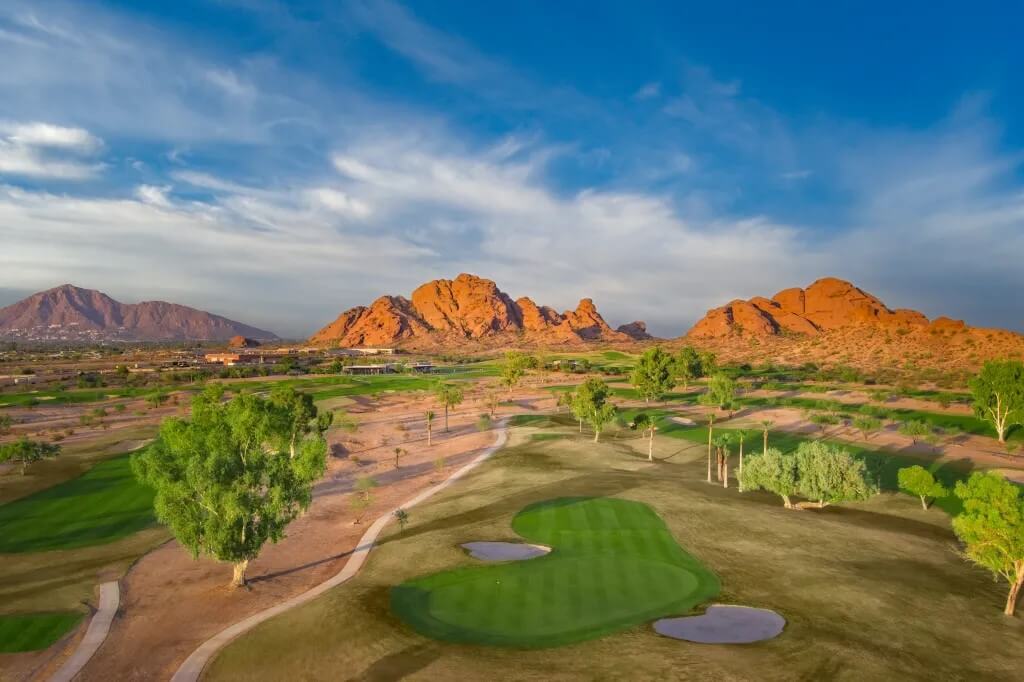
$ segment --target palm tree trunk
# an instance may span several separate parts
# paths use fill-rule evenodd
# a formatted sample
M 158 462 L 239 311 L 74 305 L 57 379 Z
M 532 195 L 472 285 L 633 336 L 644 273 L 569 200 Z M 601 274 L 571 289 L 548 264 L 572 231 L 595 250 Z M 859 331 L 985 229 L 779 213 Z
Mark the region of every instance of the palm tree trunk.
M 446 403 L 445 408 L 445 413 L 444 411 L 445 419 L 445 432 L 449 432 L 448 419 L 448 406 Z
M 654 431 L 653 426 L 650 430 L 649 441 L 648 461 L 653 461 L 653 439 Z

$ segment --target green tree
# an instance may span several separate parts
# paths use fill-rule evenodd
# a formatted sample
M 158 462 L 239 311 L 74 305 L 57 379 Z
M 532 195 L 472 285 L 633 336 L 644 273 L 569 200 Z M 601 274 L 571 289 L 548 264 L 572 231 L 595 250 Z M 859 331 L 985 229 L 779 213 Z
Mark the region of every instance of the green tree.
M 864 461 L 854 457 L 846 450 L 838 446 L 818 441 L 804 442 L 798 446 L 795 456 L 798 476 L 797 493 L 811 501 L 800 506 L 821 508 L 839 502 L 858 500 L 866 500 L 874 494 L 875 490 L 869 479 Z
M 648 438 L 648 460 L 653 462 L 653 440 L 654 434 L 657 429 L 656 420 L 653 416 L 647 413 L 639 413 L 634 418 L 631 424 L 631 428 L 640 431 L 642 435 Z
M 721 410 L 733 410 L 736 406 L 736 385 L 735 381 L 723 373 L 717 373 L 710 378 L 707 391 L 698 399 L 701 404 L 715 407 Z
M 1010 585 L 1004 612 L 1007 616 L 1013 616 L 1020 590 L 1024 582 L 1024 502 L 1021 498 L 1021 489 L 997 473 L 973 473 L 967 482 L 960 481 L 956 484 L 955 493 L 963 501 L 963 512 L 953 519 L 953 529 L 965 546 L 964 555 L 975 563 L 1004 578 Z
M 10 415 L 0 414 L 0 435 L 4 435 L 9 434 L 11 430 L 14 423 L 13 419 Z
M 640 397 L 649 403 L 653 399 L 659 399 L 673 387 L 673 358 L 659 347 L 654 347 L 645 351 L 639 359 L 631 374 L 631 382 Z
M 285 422 L 281 425 L 284 433 L 288 434 L 288 448 L 291 459 L 296 456 L 296 445 L 305 436 L 315 431 L 322 435 L 327 431 L 333 421 L 334 415 L 330 412 L 319 413 L 311 394 L 296 391 L 293 387 L 278 385 L 270 393 L 270 403 L 278 408 L 276 412 Z
M 157 392 L 149 395 L 145 398 L 146 402 L 149 404 L 151 408 L 155 408 L 159 407 L 168 401 L 170 397 L 166 394 L 161 392 Z
M 949 492 L 940 482 L 935 479 L 931 472 L 919 465 L 914 465 L 909 467 L 901 468 L 898 472 L 898 487 L 905 493 L 919 497 L 923 509 L 927 510 L 933 500 L 947 496 Z
M 697 350 L 690 346 L 685 346 L 679 351 L 675 357 L 673 365 L 673 371 L 676 381 L 682 383 L 684 390 L 688 389 L 689 382 L 704 376 L 704 371 L 701 362 L 701 357 Z
M 313 483 L 326 471 L 326 444 L 322 434 L 316 430 L 297 439 L 295 458 L 289 457 L 286 446 L 291 440 L 294 415 L 286 413 L 289 408 L 251 394 L 243 394 L 223 403 L 223 388 L 212 385 L 193 399 L 190 419 L 170 418 L 163 421 L 155 444 L 132 457 L 132 468 L 139 480 L 155 490 L 155 510 L 159 521 L 169 526 L 176 539 L 196 557 L 202 553 L 234 565 L 232 586 L 244 586 L 247 563 L 257 556 L 266 541 L 276 542 L 284 536 L 287 525 L 311 503 Z
M 616 412 L 615 406 L 609 402 L 610 390 L 603 381 L 595 377 L 591 377 L 576 389 L 573 406 L 575 414 L 588 423 L 594 430 L 594 441 L 597 442 L 604 427 L 614 419 Z
M 701 376 L 711 376 L 718 372 L 718 364 L 716 354 L 710 351 L 704 351 L 699 354 L 699 359 L 701 372 Z
M 881 429 L 882 425 L 881 420 L 876 417 L 865 415 L 854 418 L 852 425 L 861 432 L 864 439 L 869 440 L 872 434 Z
M 1024 363 L 1016 360 L 986 362 L 978 376 L 970 382 L 974 411 L 977 416 L 990 422 L 994 426 L 1000 443 L 1004 443 L 1006 435 L 1012 427 L 1024 424 Z
M 61 448 L 57 444 L 31 440 L 23 437 L 16 441 L 0 445 L 0 462 L 14 461 L 20 464 L 20 475 L 25 475 L 28 464 L 54 457 L 60 454 Z
M 759 455 L 753 455 L 747 458 L 741 480 L 741 485 L 744 490 L 755 490 L 762 489 L 780 496 L 786 508 L 793 508 L 791 498 L 798 493 L 798 477 L 797 462 L 795 456 L 785 455 L 776 448 L 770 448 Z
M 518 351 L 508 351 L 505 355 L 505 360 L 502 366 L 500 376 L 500 381 L 503 385 L 507 386 L 510 393 L 523 377 L 527 368 L 532 364 L 536 362 L 531 356 Z
M 452 409 L 463 401 L 464 397 L 463 389 L 455 384 L 442 382 L 437 384 L 435 388 L 435 396 L 439 403 L 441 403 L 444 409 L 445 432 L 448 432 L 449 428 L 448 421 L 449 409 Z
M 493 419 L 500 402 L 497 391 L 492 390 L 486 390 L 484 401 L 486 407 L 487 407 L 489 416 Z
M 400 526 L 400 530 L 404 531 L 406 526 L 409 521 L 409 515 L 407 511 L 403 509 L 397 509 L 393 513 L 398 522 Z
M 920 440 L 925 439 L 932 434 L 932 430 L 930 426 L 923 421 L 917 420 L 910 420 L 900 424 L 898 431 L 900 434 L 911 438 L 912 442 L 916 444 Z

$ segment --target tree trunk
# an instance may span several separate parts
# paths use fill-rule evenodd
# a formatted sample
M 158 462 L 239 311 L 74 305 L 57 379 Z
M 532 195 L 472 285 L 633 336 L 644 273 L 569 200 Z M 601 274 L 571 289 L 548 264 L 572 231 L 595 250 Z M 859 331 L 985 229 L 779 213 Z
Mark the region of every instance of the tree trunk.
M 653 426 L 650 430 L 649 441 L 648 461 L 653 461 L 653 439 L 654 431 Z
M 445 432 L 449 432 L 448 417 L 448 406 L 446 403 L 445 408 L 444 414 L 445 420 Z
M 1004 615 L 1009 616 L 1013 616 L 1016 608 L 1016 604 L 1020 589 L 1024 583 L 1024 561 L 1018 562 L 1017 568 L 1016 581 L 1011 585 L 1004 611 Z
M 792 509 L 793 507 L 792 503 L 789 496 L 787 495 L 781 495 L 782 498 L 784 503 L 784 507 L 788 509 Z
M 707 482 L 711 483 L 711 459 L 712 447 L 713 425 L 714 416 L 712 413 L 709 417 L 709 428 L 708 447 L 707 470 Z
M 595 427 L 594 436 L 594 442 L 596 443 L 599 441 L 600 431 L 596 428 Z
M 768 444 L 768 432 L 767 427 L 764 431 L 763 440 L 763 453 L 761 454 L 765 454 L 767 450 Z
M 928 507 L 928 505 L 927 500 L 925 496 L 920 496 L 922 507 L 922 509 L 927 511 Z
M 729 487 L 728 480 L 728 471 L 729 473 L 728 464 L 728 460 L 726 459 L 724 464 L 723 477 L 723 485 L 724 489 Z
M 578 421 L 578 430 L 581 435 L 582 433 L 582 418 L 579 418 Z
M 432 425 L 430 421 L 427 421 L 427 444 L 429 448 L 431 446 L 432 432 Z
M 231 584 L 232 587 L 242 587 L 246 585 L 246 571 L 248 563 L 248 560 L 243 560 L 233 564 L 233 576 Z

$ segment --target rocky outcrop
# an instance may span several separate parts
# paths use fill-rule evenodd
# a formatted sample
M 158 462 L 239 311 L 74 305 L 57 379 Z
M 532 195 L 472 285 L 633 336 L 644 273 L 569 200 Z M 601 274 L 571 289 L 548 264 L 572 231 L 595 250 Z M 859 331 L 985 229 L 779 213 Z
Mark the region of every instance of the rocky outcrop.
M 645 322 L 641 321 L 636 321 L 617 327 L 616 331 L 624 334 L 637 341 L 644 340 L 649 340 L 654 338 L 647 330 Z
M 250 338 L 240 335 L 236 335 L 229 339 L 227 344 L 229 348 L 236 349 L 240 349 L 255 348 L 261 345 L 258 340 Z
M 152 301 L 125 305 L 100 292 L 66 284 L 37 294 L 0 310 L 0 336 L 45 341 L 83 341 L 88 340 L 165 341 L 206 340 L 224 341 L 236 336 L 258 339 L 277 339 L 273 333 L 186 306 L 160 301 Z
M 688 332 L 688 336 L 699 338 L 712 338 L 735 334 L 758 337 L 787 334 L 816 335 L 823 331 L 851 327 L 878 326 L 911 329 L 928 327 L 928 318 L 916 311 L 905 309 L 892 310 L 877 298 L 846 281 L 834 278 L 818 279 L 806 289 L 794 288 L 782 290 L 770 299 L 756 297 L 747 301 L 735 300 L 719 308 L 712 309 Z M 947 329 L 947 322 L 939 326 Z
M 368 308 L 361 306 L 345 311 L 333 322 L 314 334 L 310 341 L 317 344 L 351 347 L 413 344 L 418 345 L 456 345 L 461 341 L 477 340 L 531 343 L 541 345 L 577 344 L 585 341 L 632 342 L 633 336 L 612 329 L 598 312 L 591 298 L 583 299 L 575 310 L 560 314 L 550 307 L 540 306 L 526 296 L 514 301 L 490 280 L 464 273 L 451 280 L 435 280 L 418 287 L 409 299 L 396 296 L 383 296 Z

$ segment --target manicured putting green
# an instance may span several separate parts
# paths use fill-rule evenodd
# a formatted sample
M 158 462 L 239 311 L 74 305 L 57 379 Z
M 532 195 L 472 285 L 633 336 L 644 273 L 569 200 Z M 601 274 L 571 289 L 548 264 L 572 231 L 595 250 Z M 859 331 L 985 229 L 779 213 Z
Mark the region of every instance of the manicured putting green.
M 671 615 L 681 615 L 717 594 L 720 586 L 716 576 L 679 546 L 659 516 L 646 504 L 615 498 L 562 498 L 529 505 L 513 518 L 512 529 L 529 541 L 554 548 L 550 554 L 531 560 L 493 565 L 473 565 L 414 579 L 391 589 L 391 609 L 415 630 L 429 637 L 450 641 L 527 648 L 558 646 L 595 638 Z
M 77 612 L 45 613 L 0 615 L 0 653 L 13 653 L 42 650 L 50 646 L 74 628 L 82 618 L 84 614 Z
M 143 529 L 154 522 L 152 491 L 138 483 L 131 472 L 129 456 L 122 456 L 99 463 L 81 476 L 31 495 L 0 506 L 0 554 L 44 551 L 75 548 L 112 541 Z

